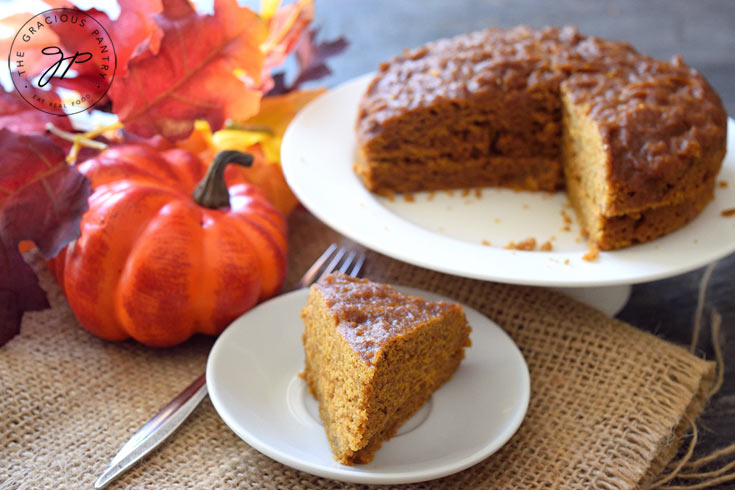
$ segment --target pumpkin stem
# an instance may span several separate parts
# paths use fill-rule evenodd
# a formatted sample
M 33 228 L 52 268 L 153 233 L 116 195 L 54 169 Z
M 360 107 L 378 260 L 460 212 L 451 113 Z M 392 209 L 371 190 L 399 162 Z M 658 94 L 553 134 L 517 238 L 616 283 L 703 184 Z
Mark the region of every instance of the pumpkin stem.
M 230 163 L 235 163 L 247 167 L 251 166 L 254 160 L 253 155 L 233 150 L 226 150 L 218 153 L 215 157 L 206 174 L 196 187 L 193 193 L 193 198 L 198 205 L 212 209 L 217 209 L 228 206 L 230 203 L 228 190 L 224 178 L 224 174 L 225 166 Z

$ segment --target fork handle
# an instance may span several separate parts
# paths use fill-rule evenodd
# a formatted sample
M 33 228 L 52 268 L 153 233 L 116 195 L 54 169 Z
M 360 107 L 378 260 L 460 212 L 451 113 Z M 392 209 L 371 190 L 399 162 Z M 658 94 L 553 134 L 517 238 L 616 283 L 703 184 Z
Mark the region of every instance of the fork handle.
M 97 489 L 103 488 L 123 472 L 133 465 L 159 445 L 186 420 L 193 410 L 198 406 L 208 393 L 207 388 L 205 374 L 202 374 L 140 429 L 120 450 L 94 484 Z

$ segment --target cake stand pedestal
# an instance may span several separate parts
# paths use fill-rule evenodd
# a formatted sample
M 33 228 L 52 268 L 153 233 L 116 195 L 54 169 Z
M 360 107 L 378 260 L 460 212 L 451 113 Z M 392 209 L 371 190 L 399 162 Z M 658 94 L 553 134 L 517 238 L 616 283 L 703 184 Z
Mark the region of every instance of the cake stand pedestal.
M 595 287 L 557 288 L 550 288 L 567 295 L 583 303 L 598 309 L 607 315 L 612 317 L 622 310 L 630 297 L 632 289 L 632 285 L 615 285 L 617 286 Z

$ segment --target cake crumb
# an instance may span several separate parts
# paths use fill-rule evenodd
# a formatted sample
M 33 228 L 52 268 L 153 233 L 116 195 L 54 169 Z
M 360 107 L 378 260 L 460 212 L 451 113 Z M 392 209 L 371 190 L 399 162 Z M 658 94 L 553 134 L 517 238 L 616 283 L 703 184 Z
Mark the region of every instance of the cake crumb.
M 727 188 L 729 184 L 728 183 L 728 182 L 724 180 L 720 180 L 722 181 L 719 181 L 719 187 L 723 188 Z
M 448 196 L 453 197 L 454 195 L 454 191 L 452 189 L 448 189 L 444 191 L 446 192 Z
M 427 200 L 430 201 L 432 201 L 434 199 L 435 195 L 435 191 L 432 190 L 428 192 Z
M 482 188 L 475 188 L 474 193 L 475 191 L 475 195 L 478 199 L 482 197 Z
M 540 249 L 538 250 L 547 252 L 552 251 L 553 247 L 551 242 L 550 241 L 546 241 L 538 248 Z
M 583 255 L 582 260 L 584 260 L 590 262 L 596 261 L 596 260 L 599 256 L 599 249 L 595 246 L 590 246 L 589 250 Z
M 488 241 L 483 239 L 481 242 L 482 245 L 486 246 L 490 246 L 492 244 Z
M 407 193 L 404 193 L 404 198 L 406 202 L 414 202 L 415 200 L 413 193 L 409 192 L 405 192 Z
M 523 205 L 523 209 L 526 210 L 530 209 L 529 208 L 529 205 L 525 203 Z
M 504 247 L 505 249 L 527 251 L 532 251 L 536 249 L 536 242 L 535 238 L 531 237 L 516 243 L 512 241 Z
M 501 222 L 500 218 L 494 218 L 494 220 L 493 220 L 495 224 L 499 224 Z
M 461 192 L 461 196 L 464 197 L 470 196 L 469 195 L 471 191 L 469 188 L 464 188 Z
M 550 239 L 551 242 L 552 240 L 552 242 L 557 240 L 556 236 L 552 235 Z
M 568 206 L 565 204 L 561 211 L 561 215 L 564 223 L 564 225 L 561 230 L 567 232 L 571 231 L 571 227 L 572 219 L 567 213 L 564 207 Z
M 386 198 L 390 201 L 393 202 L 395 199 L 395 192 L 391 190 L 386 189 L 382 189 L 384 190 L 377 191 L 378 194 Z
M 568 258 L 566 259 L 565 259 L 563 263 L 565 264 L 563 265 L 569 265 L 570 261 L 570 259 Z
M 731 217 L 735 216 L 735 208 L 730 208 L 722 211 L 721 214 L 724 217 Z

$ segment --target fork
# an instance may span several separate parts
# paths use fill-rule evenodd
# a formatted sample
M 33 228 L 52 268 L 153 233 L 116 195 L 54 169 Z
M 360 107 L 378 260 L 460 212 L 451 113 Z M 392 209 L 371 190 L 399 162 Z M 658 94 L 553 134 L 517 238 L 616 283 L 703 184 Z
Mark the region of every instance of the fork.
M 131 438 L 120 450 L 94 484 L 97 489 L 103 488 L 161 444 L 181 425 L 208 394 L 205 374 L 202 374 L 172 400 L 137 432 Z M 358 275 L 365 261 L 365 254 L 344 248 L 332 243 L 313 264 L 291 290 L 299 289 L 310 285 L 336 270 L 354 277 Z

